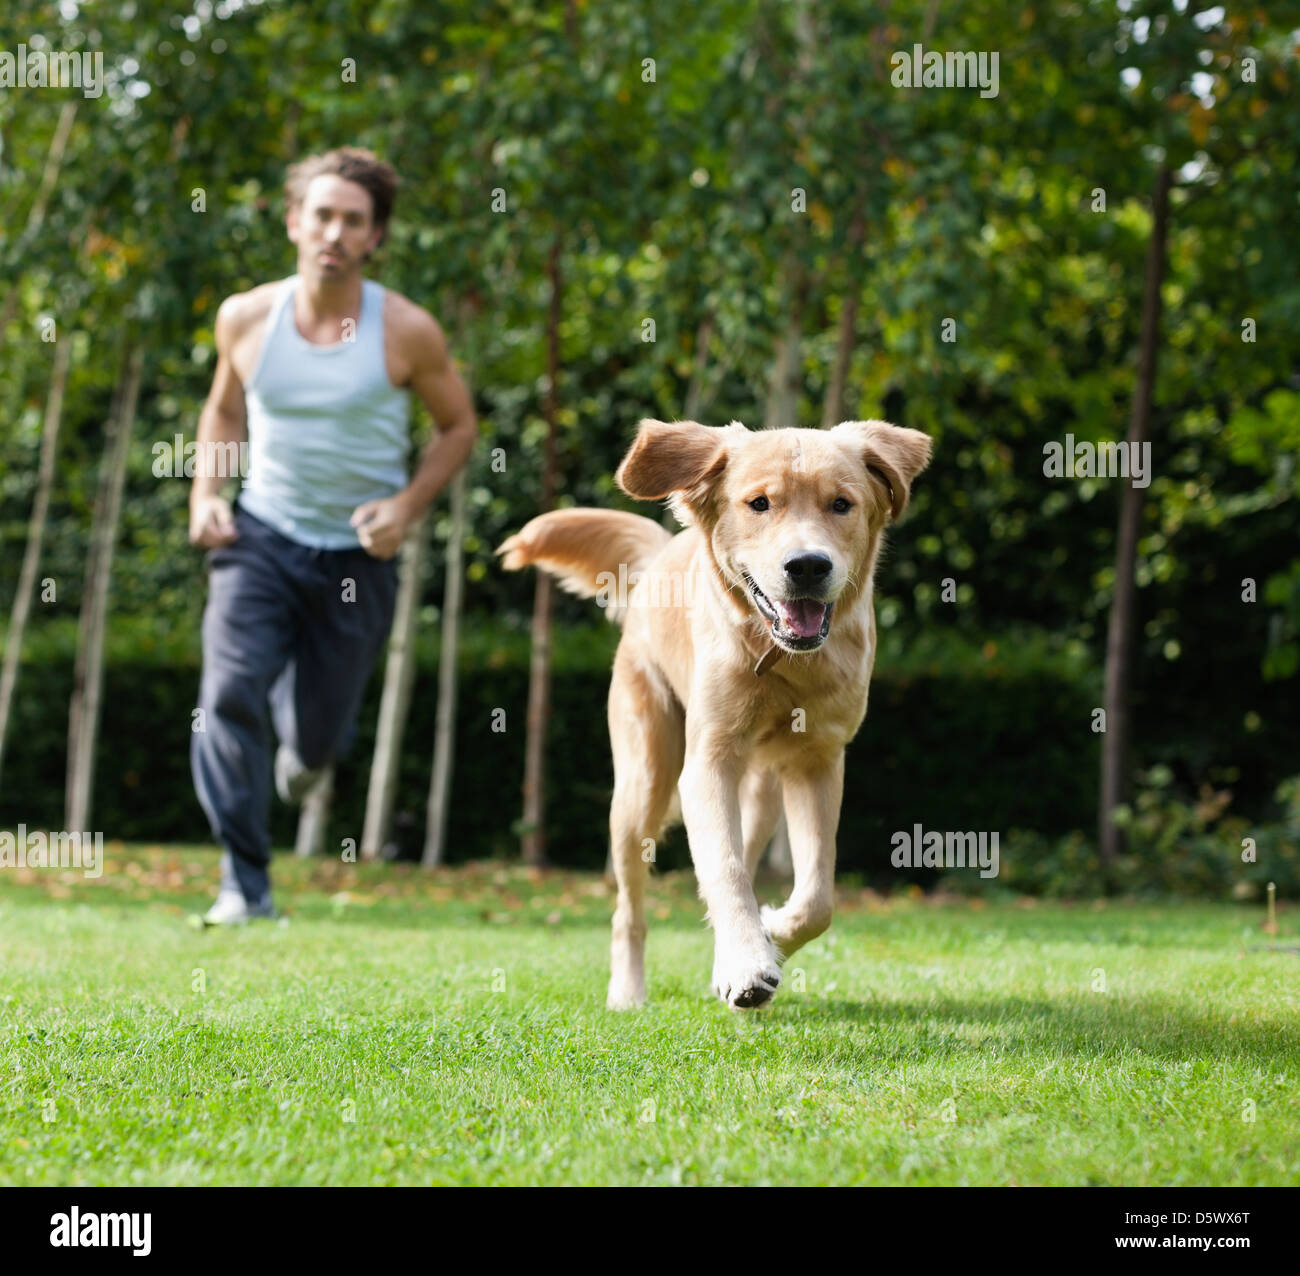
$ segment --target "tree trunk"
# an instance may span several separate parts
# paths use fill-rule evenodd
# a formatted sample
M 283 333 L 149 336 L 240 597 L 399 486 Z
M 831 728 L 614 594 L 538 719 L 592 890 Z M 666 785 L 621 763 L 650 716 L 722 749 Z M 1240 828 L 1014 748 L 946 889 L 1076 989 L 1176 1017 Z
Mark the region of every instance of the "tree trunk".
M 44 220 L 50 198 L 56 184 L 77 110 L 76 101 L 69 101 L 63 107 L 50 144 L 40 186 L 28 217 L 24 232 L 24 239 L 29 240 L 39 229 Z M 0 347 L 4 343 L 5 335 L 18 300 L 20 279 L 15 278 L 10 285 L 0 309 Z
M 545 775 L 544 758 L 545 734 L 550 714 L 550 646 L 552 602 L 549 576 L 539 571 L 536 577 L 530 655 L 530 674 L 526 729 L 522 853 L 525 864 L 540 866 L 546 864 L 544 819 L 545 813 Z
M 363 860 L 379 857 L 389 836 L 400 767 L 401 748 L 408 717 L 416 665 L 415 642 L 424 565 L 427 554 L 428 522 L 423 516 L 411 527 L 402 549 L 401 576 L 387 656 L 360 848 Z
M 310 857 L 319 855 L 322 850 L 331 812 L 334 787 L 334 766 L 330 765 L 302 802 L 297 826 L 295 844 L 295 856 Z
M 423 867 L 431 869 L 444 862 L 455 740 L 458 640 L 463 588 L 463 543 L 466 517 L 465 472 L 460 470 L 451 484 L 451 534 L 447 545 L 442 614 L 442 628 L 439 661 L 439 684 L 433 761 L 426 817 L 426 835 L 422 858 Z
M 699 325 L 696 336 L 694 360 L 691 379 L 688 386 L 683 409 L 683 420 L 697 420 L 704 403 L 704 390 L 708 367 L 708 355 L 714 327 L 714 319 L 711 312 L 706 312 Z
M 808 251 L 807 211 L 798 216 L 782 266 L 782 276 L 786 286 L 786 326 L 776 345 L 765 413 L 765 428 L 798 427 L 799 400 L 802 392 L 802 327 L 811 283 L 806 255 Z M 792 80 L 793 85 L 807 86 L 812 76 L 816 56 L 817 34 L 810 0 L 796 0 L 793 23 L 797 49 Z M 797 144 L 804 144 L 811 129 L 807 108 L 803 106 L 795 117 L 794 128 Z M 769 102 L 769 112 L 776 112 L 777 103 Z
M 860 196 L 850 227 L 846 249 L 846 256 L 848 280 L 841 306 L 838 338 L 835 359 L 827 387 L 821 427 L 828 430 L 845 419 L 845 389 L 855 343 L 855 333 L 861 283 L 857 268 L 857 258 L 863 244 L 865 233 L 864 194 Z
M 1115 808 L 1124 802 L 1127 791 L 1127 768 L 1129 744 L 1129 708 L 1135 610 L 1135 568 L 1144 491 L 1131 482 L 1121 488 L 1115 564 L 1115 585 L 1108 626 L 1104 696 L 1105 726 L 1102 747 L 1098 842 L 1102 864 L 1109 867 L 1124 848 L 1123 832 L 1111 820 Z M 1130 451 L 1147 443 L 1156 370 L 1167 225 L 1168 194 L 1171 181 L 1170 169 L 1162 165 L 1158 171 L 1153 198 L 1153 228 L 1147 256 L 1137 380 L 1127 440 Z
M 25 630 L 35 590 L 53 480 L 62 405 L 69 367 L 72 339 L 68 336 L 57 341 L 45 412 L 38 477 L 23 561 L 16 592 L 0 678 L 0 774 L 3 766 L 4 749 Z
M 795 248 L 787 258 L 785 277 L 789 282 L 787 320 L 783 335 L 777 339 L 766 405 L 764 427 L 770 429 L 798 426 L 798 410 L 802 387 L 802 329 L 803 315 L 808 293 L 808 276 L 799 251 Z
M 524 862 L 535 867 L 546 863 L 545 808 L 545 745 L 550 712 L 550 650 L 552 619 L 552 596 L 550 576 L 537 571 L 531 631 L 530 677 L 527 714 L 523 795 L 523 831 L 521 846 Z M 553 508 L 555 481 L 555 456 L 560 366 L 559 333 L 562 301 L 561 236 L 557 227 L 548 259 L 550 294 L 547 325 L 548 386 L 544 401 L 544 413 L 547 423 L 540 513 Z
M 95 506 L 80 617 L 73 692 L 70 706 L 65 831 L 89 830 L 103 675 L 104 645 L 114 545 L 117 533 L 131 436 L 143 367 L 143 347 L 128 342 Z

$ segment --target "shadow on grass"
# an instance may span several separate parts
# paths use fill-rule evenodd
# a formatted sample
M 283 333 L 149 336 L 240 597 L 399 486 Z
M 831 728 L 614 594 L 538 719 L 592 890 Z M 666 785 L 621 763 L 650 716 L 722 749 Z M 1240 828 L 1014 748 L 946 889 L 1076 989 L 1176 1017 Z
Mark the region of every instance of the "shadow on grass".
M 912 1001 L 853 1001 L 834 999 L 786 1003 L 787 1022 L 854 1023 L 879 1031 L 884 1039 L 872 1059 L 884 1063 L 914 1058 L 919 1051 L 942 1057 L 984 1054 L 995 1048 L 1002 1054 L 1042 1052 L 1068 1057 L 1093 1057 L 1134 1050 L 1165 1061 L 1182 1062 L 1200 1059 L 1233 1059 L 1266 1068 L 1295 1065 L 1300 1055 L 1300 1031 L 1278 1011 L 1276 1019 L 1246 1021 L 1182 1005 L 1172 998 L 1119 998 L 1100 996 L 1072 996 L 1058 1001 L 1011 996 L 926 998 Z M 808 1063 L 843 1059 L 844 1041 L 824 1043 L 800 1041 L 793 1049 Z M 979 1037 L 959 1038 L 950 1031 L 961 1027 L 980 1031 Z M 916 1029 L 938 1022 L 937 1036 Z

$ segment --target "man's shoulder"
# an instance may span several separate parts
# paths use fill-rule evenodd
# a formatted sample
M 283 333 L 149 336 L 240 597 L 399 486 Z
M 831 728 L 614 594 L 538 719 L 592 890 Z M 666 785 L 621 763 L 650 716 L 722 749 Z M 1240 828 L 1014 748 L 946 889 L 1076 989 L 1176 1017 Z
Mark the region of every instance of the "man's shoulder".
M 391 325 L 404 339 L 420 343 L 443 340 L 442 328 L 430 312 L 394 289 L 385 288 L 385 325 Z
M 447 349 L 445 335 L 441 326 L 430 312 L 395 290 L 386 289 L 384 316 L 385 327 L 395 338 L 403 352 L 416 367 L 439 366 L 446 359 Z
M 236 340 L 247 332 L 252 327 L 266 319 L 274 303 L 275 296 L 286 280 L 278 280 L 257 286 L 247 291 L 230 295 L 220 305 L 217 316 L 218 336 Z

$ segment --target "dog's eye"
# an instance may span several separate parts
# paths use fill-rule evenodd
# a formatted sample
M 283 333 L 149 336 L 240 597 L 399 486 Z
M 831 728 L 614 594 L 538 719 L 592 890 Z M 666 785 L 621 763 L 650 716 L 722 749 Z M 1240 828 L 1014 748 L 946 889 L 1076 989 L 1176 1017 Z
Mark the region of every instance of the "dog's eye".
M 750 508 L 756 512 L 763 512 L 769 509 L 769 500 L 764 496 L 760 496 L 748 502 Z
M 852 507 L 851 502 L 845 498 L 841 497 L 835 500 L 832 505 L 834 512 L 841 514 L 847 513 Z

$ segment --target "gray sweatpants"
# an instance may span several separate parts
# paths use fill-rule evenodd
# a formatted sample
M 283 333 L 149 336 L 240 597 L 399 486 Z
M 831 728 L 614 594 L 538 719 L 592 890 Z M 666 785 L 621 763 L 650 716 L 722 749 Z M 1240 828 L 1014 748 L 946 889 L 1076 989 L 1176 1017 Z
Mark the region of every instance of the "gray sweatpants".
M 239 539 L 207 553 L 208 599 L 202 623 L 202 670 L 197 718 L 191 744 L 191 768 L 197 795 L 216 839 L 223 847 L 222 889 L 239 889 L 251 907 L 270 903 L 270 841 L 268 825 L 272 770 L 267 707 L 279 741 L 292 747 L 305 766 L 317 769 L 343 756 L 355 737 L 357 716 L 364 688 L 391 627 L 396 593 L 397 560 L 377 560 L 362 549 L 320 551 L 287 538 L 236 504 L 234 514 Z

